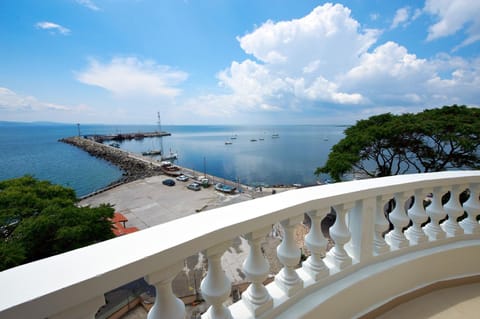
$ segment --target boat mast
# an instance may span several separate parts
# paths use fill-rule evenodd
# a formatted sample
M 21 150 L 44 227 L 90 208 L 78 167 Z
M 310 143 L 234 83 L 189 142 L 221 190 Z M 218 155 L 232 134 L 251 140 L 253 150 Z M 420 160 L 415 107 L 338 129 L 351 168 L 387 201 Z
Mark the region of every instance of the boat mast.
M 161 123 L 160 112 L 157 112 L 158 121 L 157 125 L 158 123 L 158 130 L 160 134 L 160 154 L 163 155 L 163 138 L 162 134 Z

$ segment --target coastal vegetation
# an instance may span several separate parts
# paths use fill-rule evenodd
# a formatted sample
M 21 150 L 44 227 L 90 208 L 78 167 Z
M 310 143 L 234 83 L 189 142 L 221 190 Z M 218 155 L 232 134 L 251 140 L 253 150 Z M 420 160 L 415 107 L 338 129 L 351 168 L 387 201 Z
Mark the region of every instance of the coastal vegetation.
M 29 262 L 113 238 L 111 219 L 115 211 L 111 206 L 106 204 L 95 207 L 78 207 L 75 193 L 72 189 L 53 184 L 47 181 L 40 181 L 31 176 L 26 176 L 19 178 L 0 181 L 0 271 Z
M 367 119 L 358 121 L 355 125 L 345 129 L 345 137 L 332 147 L 325 165 L 316 169 L 315 174 L 328 173 L 334 180 L 339 181 L 348 173 L 360 174 L 372 177 L 388 176 L 413 172 L 426 172 L 441 171 L 454 168 L 480 168 L 479 148 L 480 144 L 480 109 L 464 106 L 453 105 L 434 109 L 428 109 L 416 114 L 408 113 L 397 115 L 387 113 L 373 116 Z

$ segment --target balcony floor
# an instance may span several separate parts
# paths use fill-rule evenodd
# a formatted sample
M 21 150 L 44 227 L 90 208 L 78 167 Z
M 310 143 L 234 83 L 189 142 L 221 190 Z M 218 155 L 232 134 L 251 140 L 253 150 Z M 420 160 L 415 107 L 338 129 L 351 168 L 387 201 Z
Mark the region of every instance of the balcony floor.
M 377 319 L 383 319 L 412 318 L 425 319 L 429 318 L 433 319 L 451 319 L 460 318 L 465 319 L 474 318 L 478 318 L 480 309 L 480 282 L 471 284 L 437 290 L 399 305 L 387 312 L 377 317 Z

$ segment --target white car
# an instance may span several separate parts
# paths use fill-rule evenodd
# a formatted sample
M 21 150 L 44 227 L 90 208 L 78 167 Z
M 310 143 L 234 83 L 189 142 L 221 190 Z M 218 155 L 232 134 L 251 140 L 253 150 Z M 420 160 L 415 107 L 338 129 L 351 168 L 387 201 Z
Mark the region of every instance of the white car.
M 183 182 L 188 180 L 189 178 L 186 176 L 182 174 L 183 175 L 181 175 L 176 178 L 178 181 L 182 181 Z

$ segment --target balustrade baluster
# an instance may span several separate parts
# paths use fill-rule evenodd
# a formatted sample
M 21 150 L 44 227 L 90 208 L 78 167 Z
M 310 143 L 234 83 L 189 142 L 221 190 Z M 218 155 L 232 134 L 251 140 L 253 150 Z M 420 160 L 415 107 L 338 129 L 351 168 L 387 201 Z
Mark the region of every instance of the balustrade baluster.
M 265 235 L 272 229 L 269 227 L 264 229 L 249 233 L 243 236 L 248 242 L 250 246 L 249 254 L 243 265 L 243 269 L 246 276 L 247 280 L 252 281 L 250 285 L 242 295 L 242 300 L 255 317 L 257 317 L 273 307 L 273 300 L 262 282 L 267 278 L 270 268 L 268 262 L 262 253 L 261 246 L 262 241 L 265 239 Z
M 183 261 L 176 264 L 144 277 L 147 282 L 155 287 L 156 291 L 155 303 L 148 313 L 147 319 L 185 319 L 185 305 L 180 299 L 175 296 L 172 290 L 172 281 L 181 270 L 183 266 Z
M 295 267 L 299 264 L 301 254 L 299 247 L 297 247 L 295 240 L 295 227 L 303 221 L 303 215 L 284 220 L 280 222 L 282 226 L 284 234 L 283 240 L 277 248 L 277 255 L 283 267 L 275 277 L 275 282 L 288 297 L 292 296 L 301 289 L 303 288 L 303 282 L 295 271 Z
M 207 302 L 211 305 L 204 316 L 205 319 L 228 319 L 232 318 L 230 310 L 222 304 L 229 298 L 231 290 L 231 283 L 221 266 L 221 258 L 227 248 L 231 246 L 231 242 L 229 241 L 215 246 L 204 251 L 204 253 L 208 260 L 208 269 L 207 276 L 202 281 L 200 286 L 202 295 Z
M 464 212 L 462 205 L 460 203 L 459 197 L 461 190 L 460 185 L 454 185 L 450 192 L 450 198 L 448 202 L 444 206 L 445 211 L 448 215 L 448 219 L 443 223 L 441 224 L 441 228 L 445 231 L 448 237 L 454 237 L 460 235 L 464 233 L 463 229 L 460 227 L 457 221 L 458 217 L 462 216 Z
M 350 240 L 351 236 L 349 231 L 346 225 L 346 215 L 347 211 L 353 207 L 353 203 L 348 204 L 343 204 L 337 205 L 333 207 L 336 212 L 336 219 L 334 225 L 330 229 L 330 236 L 335 244 L 333 248 L 327 253 L 325 260 L 328 264 L 330 264 L 337 270 L 341 270 L 352 264 L 352 259 L 347 253 L 344 247 L 346 243 Z
M 394 210 L 389 214 L 390 221 L 393 225 L 393 230 L 386 234 L 385 239 L 392 249 L 396 250 L 401 248 L 408 247 L 409 243 L 403 232 L 404 227 L 408 226 L 410 220 L 406 214 L 404 205 L 405 203 L 405 196 L 403 192 L 394 194 L 395 206 Z
M 439 225 L 439 221 L 445 217 L 446 213 L 443 207 L 442 203 L 443 187 L 435 187 L 433 190 L 433 195 L 432 199 L 431 204 L 426 207 L 426 212 L 430 218 L 430 222 L 425 226 L 423 228 L 429 239 L 431 241 L 442 239 L 446 238 L 446 234 Z
M 389 228 L 389 223 L 385 215 L 384 208 L 385 196 L 376 196 L 375 216 L 374 239 L 374 254 L 379 255 L 390 251 L 390 247 L 385 241 L 383 235 Z
M 459 223 L 462 228 L 466 234 L 480 234 L 480 225 L 476 218 L 480 213 L 480 199 L 479 201 L 480 184 L 475 183 L 470 185 L 469 189 L 470 191 L 470 195 L 467 201 L 463 205 L 463 207 L 467 213 L 467 217 Z
M 98 312 L 99 308 L 105 304 L 105 299 L 104 294 L 91 299 L 83 303 L 77 305 L 72 308 L 69 308 L 64 311 L 49 317 L 51 319 L 90 319 L 95 318 L 95 314 Z M 32 317 L 36 316 L 32 313 Z
M 405 231 L 405 235 L 409 240 L 411 245 L 417 245 L 424 242 L 428 242 L 428 238 L 424 232 L 422 228 L 422 224 L 425 223 L 428 219 L 423 203 L 423 201 L 427 192 L 425 189 L 416 189 L 414 197 L 414 203 L 410 209 L 408 209 L 408 215 L 412 221 L 412 226 Z
M 311 227 L 309 232 L 305 238 L 305 243 L 309 250 L 310 250 L 311 254 L 303 264 L 303 268 L 316 282 L 329 274 L 329 270 L 326 266 L 322 258 L 325 254 L 326 250 L 327 241 L 323 235 L 321 227 L 321 223 L 322 219 L 327 215 L 327 211 L 326 209 L 323 211 L 314 210 L 307 213 L 311 220 Z

